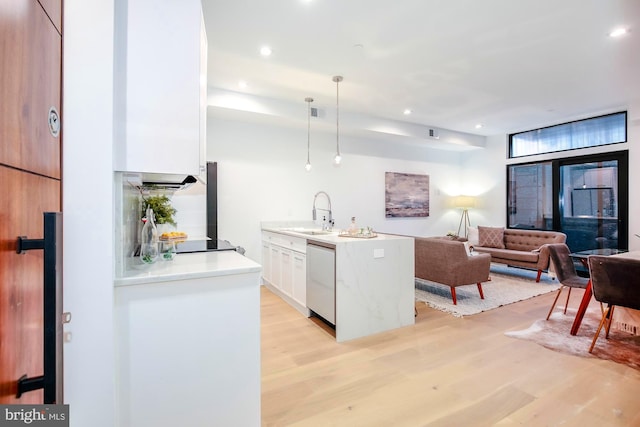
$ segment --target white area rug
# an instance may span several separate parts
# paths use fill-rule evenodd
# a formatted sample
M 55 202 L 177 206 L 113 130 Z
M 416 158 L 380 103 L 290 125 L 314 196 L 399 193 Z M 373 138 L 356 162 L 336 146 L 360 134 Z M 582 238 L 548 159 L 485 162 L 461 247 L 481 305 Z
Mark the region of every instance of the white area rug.
M 602 330 L 592 354 L 588 350 L 601 318 L 600 309 L 591 305 L 587 311 L 576 336 L 571 336 L 570 332 L 577 310 L 576 306 L 568 308 L 566 315 L 561 312 L 563 308 L 558 305 L 548 321 L 542 319 L 538 320 L 525 330 L 504 332 L 506 336 L 531 341 L 552 350 L 567 354 L 585 357 L 594 357 L 609 360 L 629 366 L 635 369 L 640 369 L 640 337 L 621 331 L 611 328 L 609 340 L 605 339 L 605 331 Z M 616 318 L 614 311 L 614 323 Z
M 475 314 L 543 294 L 557 290 L 559 286 L 558 281 L 550 278 L 544 272 L 539 283 L 535 283 L 536 272 L 495 264 L 491 265 L 491 281 L 482 283 L 485 300 L 481 299 L 476 284 L 456 287 L 457 305 L 453 304 L 450 287 L 448 286 L 416 278 L 415 285 L 416 300 L 424 302 L 431 307 L 451 314 L 457 317 L 461 317 Z

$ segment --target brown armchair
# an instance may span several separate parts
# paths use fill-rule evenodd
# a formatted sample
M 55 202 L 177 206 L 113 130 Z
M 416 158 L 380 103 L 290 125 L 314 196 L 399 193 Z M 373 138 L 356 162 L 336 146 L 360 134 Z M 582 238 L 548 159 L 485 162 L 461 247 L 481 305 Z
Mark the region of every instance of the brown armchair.
M 640 259 L 629 258 L 614 256 L 599 256 L 591 255 L 588 259 L 592 288 L 595 299 L 602 303 L 607 303 L 607 307 L 603 313 L 601 321 L 588 351 L 591 353 L 603 326 L 606 326 L 606 338 L 608 339 L 615 306 L 620 306 L 635 309 L 640 309 Z
M 431 237 L 419 238 L 415 239 L 415 277 L 439 283 L 450 286 L 453 302 L 457 304 L 455 287 L 463 285 L 477 284 L 481 299 L 484 299 L 481 283 L 489 279 L 491 256 L 487 254 L 468 255 L 463 242 L 453 240 L 446 238 Z

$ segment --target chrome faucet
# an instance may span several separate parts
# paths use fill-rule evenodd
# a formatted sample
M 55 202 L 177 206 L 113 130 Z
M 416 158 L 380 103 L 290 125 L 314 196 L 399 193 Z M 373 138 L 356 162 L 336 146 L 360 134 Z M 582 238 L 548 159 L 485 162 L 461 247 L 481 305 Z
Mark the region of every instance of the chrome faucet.
M 312 219 L 315 221 L 317 217 L 316 210 L 322 210 L 328 212 L 328 227 L 323 221 L 323 230 L 325 227 L 330 228 L 333 223 L 331 207 L 331 201 L 329 196 L 325 191 L 320 191 L 315 194 L 313 204 L 312 215 Z M 323 194 L 327 198 L 329 209 L 316 208 L 316 201 L 319 195 Z

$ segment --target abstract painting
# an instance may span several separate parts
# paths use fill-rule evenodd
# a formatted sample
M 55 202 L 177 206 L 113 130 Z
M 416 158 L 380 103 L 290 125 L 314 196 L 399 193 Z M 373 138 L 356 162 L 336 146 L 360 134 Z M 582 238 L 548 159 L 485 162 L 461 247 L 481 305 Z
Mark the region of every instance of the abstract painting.
M 385 172 L 385 215 L 387 218 L 402 217 L 429 217 L 429 175 L 424 175 L 389 172 Z

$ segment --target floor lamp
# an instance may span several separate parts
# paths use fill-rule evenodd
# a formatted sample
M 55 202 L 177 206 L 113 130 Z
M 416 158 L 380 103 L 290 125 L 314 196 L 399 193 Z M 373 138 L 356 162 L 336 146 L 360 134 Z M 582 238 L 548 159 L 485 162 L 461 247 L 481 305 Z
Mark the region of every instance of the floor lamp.
M 471 196 L 458 196 L 455 200 L 455 206 L 462 209 L 462 214 L 459 225 L 457 233 L 458 236 L 463 236 L 460 234 L 464 223 L 464 237 L 467 238 L 468 236 L 468 229 L 470 226 L 470 222 L 468 210 L 473 207 L 475 207 L 475 198 Z

